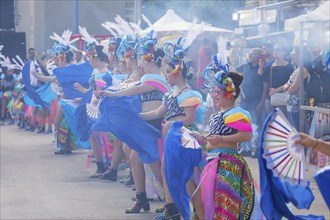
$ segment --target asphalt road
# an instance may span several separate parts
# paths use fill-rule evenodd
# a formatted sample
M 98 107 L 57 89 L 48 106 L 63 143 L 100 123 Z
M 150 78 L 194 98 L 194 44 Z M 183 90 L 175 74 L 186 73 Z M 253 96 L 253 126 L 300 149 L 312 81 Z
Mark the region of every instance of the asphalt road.
M 162 202 L 151 202 L 151 211 L 147 213 L 133 214 L 128 215 L 124 213 L 125 209 L 132 206 L 133 202 L 129 199 L 135 194 L 131 189 L 118 182 L 105 181 L 98 179 L 90 179 L 89 175 L 95 171 L 95 166 L 93 163 L 90 167 L 86 167 L 86 157 L 89 151 L 83 150 L 76 151 L 71 155 L 53 155 L 52 140 L 53 136 L 50 134 L 38 134 L 26 131 L 20 130 L 15 126 L 0 126 L 1 180 L 1 200 L 0 215 L 1 219 L 111 219 L 115 220 L 126 219 L 151 219 L 155 216 L 154 209 L 162 206 Z M 295 210 L 293 207 L 294 213 L 305 214 L 309 213 L 318 215 L 323 214 L 330 220 L 330 214 L 320 194 L 314 181 L 312 180 L 311 187 L 315 196 L 315 200 L 310 210 Z M 259 178 L 257 159 L 246 158 L 249 164 L 255 178 Z M 123 178 L 128 175 L 128 170 L 119 172 L 119 179 Z M 313 175 L 309 170 L 309 176 Z

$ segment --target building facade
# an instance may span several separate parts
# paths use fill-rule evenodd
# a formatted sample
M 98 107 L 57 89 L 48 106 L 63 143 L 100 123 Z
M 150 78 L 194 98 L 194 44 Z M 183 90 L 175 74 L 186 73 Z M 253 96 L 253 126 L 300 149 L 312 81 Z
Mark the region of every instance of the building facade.
M 69 29 L 75 34 L 78 32 L 78 26 L 86 27 L 89 33 L 98 35 L 103 34 L 109 34 L 109 32 L 102 27 L 101 24 L 107 21 L 113 21 L 115 16 L 118 15 L 130 21 L 136 21 L 140 10 L 140 0 L 70 0 L 66 1 L 60 0 L 45 0 L 41 1 L 35 0 L 26 0 L 22 1 L 18 0 L 14 0 L 15 4 L 15 32 L 26 32 L 26 48 L 34 47 L 38 51 L 42 52 L 45 51 L 53 45 L 54 41 L 48 37 L 54 33 L 61 34 L 64 30 Z

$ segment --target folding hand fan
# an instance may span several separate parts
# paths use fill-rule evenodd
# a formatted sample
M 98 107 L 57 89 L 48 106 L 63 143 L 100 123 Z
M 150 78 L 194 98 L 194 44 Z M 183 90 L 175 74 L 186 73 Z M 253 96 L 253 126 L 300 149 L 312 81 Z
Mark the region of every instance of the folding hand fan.
M 292 125 L 288 121 L 280 110 L 276 109 L 268 118 L 263 128 L 262 141 L 262 146 L 264 151 L 262 156 L 266 160 L 268 169 L 272 170 L 274 176 L 279 177 L 283 180 L 288 182 L 292 185 L 306 185 L 307 183 L 305 172 L 305 166 L 304 162 L 305 158 L 304 147 L 294 143 L 300 139 L 300 135 Z
M 99 116 L 99 104 L 89 103 L 87 104 L 86 105 L 86 111 L 88 116 L 92 118 L 97 119 Z
M 60 95 L 60 90 L 61 92 L 60 86 L 59 88 L 58 84 L 54 83 L 51 83 L 50 88 L 51 86 L 51 90 L 57 95 Z
M 115 85 L 111 86 L 109 89 L 113 91 L 117 91 L 125 89 L 136 85 L 140 83 L 139 81 L 135 82 L 127 83 L 122 83 Z
M 183 127 L 181 128 L 182 136 L 182 144 L 184 148 L 188 148 L 197 149 L 201 148 L 200 144 L 198 142 L 195 137 L 193 137 L 190 133 L 191 131 L 185 127 Z

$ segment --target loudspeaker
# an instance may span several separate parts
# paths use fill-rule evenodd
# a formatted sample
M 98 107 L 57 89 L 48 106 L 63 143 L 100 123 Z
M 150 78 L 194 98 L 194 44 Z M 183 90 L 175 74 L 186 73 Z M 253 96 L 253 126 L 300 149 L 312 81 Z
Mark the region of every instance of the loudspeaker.
M 18 55 L 24 60 L 26 59 L 26 39 L 25 32 L 17 32 L 5 31 L 1 31 L 0 34 L 0 45 L 4 45 L 3 49 L 2 50 L 2 54 L 6 56 L 7 57 L 12 58 Z
M 4 31 L 4 30 L 9 31 L 13 31 L 15 30 L 15 26 L 14 9 L 14 0 L 0 0 L 0 31 Z

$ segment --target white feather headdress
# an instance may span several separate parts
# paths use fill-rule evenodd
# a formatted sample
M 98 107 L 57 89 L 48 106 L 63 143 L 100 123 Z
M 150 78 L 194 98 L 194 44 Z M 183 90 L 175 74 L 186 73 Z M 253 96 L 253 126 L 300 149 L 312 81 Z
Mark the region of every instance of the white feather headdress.
M 71 49 L 76 50 L 78 49 L 76 47 L 72 45 L 73 43 L 79 40 L 78 38 L 71 40 L 70 40 L 72 33 L 70 30 L 65 30 L 62 34 L 62 36 L 60 36 L 54 32 L 53 31 L 53 36 L 50 36 L 50 38 L 54 40 L 60 44 L 66 47 L 69 46 Z
M 227 39 L 226 38 L 225 39 L 222 35 L 217 38 L 217 45 L 218 49 L 217 56 L 218 62 L 220 62 L 219 64 L 223 65 L 227 65 L 227 63 L 228 65 L 227 60 L 228 62 L 226 52 Z
M 147 23 L 148 27 L 152 28 L 153 26 L 149 19 L 143 14 L 141 16 L 143 20 Z
M 108 30 L 113 36 L 118 36 L 122 37 L 125 35 L 129 35 L 132 39 L 133 41 L 136 40 L 136 39 L 138 35 L 142 30 L 140 26 L 141 22 L 140 20 L 138 23 L 128 22 L 122 18 L 118 15 L 115 18 L 115 22 L 112 22 L 108 21 L 104 23 L 101 24 L 104 28 Z
M 202 23 L 198 24 L 198 19 L 196 18 L 194 18 L 191 26 L 186 36 L 182 46 L 183 49 L 186 50 L 200 34 L 204 32 L 207 27 L 211 25 L 206 23 L 207 22 L 200 22 Z
M 129 22 L 128 22 L 122 18 L 118 15 L 115 18 L 115 20 L 119 29 L 121 29 L 122 33 L 123 33 L 132 37 L 133 39 L 131 40 L 136 40 L 136 35 L 134 29 L 130 26 Z
M 24 63 L 21 58 L 17 55 L 15 57 L 16 59 L 13 58 L 11 62 L 10 58 L 3 56 L 5 55 L 0 54 L 0 63 L 3 67 L 7 67 L 9 69 L 13 69 L 22 70 L 22 69 L 24 65 Z
M 82 36 L 82 38 L 85 42 L 89 44 L 93 44 L 98 45 L 98 41 L 88 33 L 87 29 L 84 27 L 79 26 L 79 31 Z

